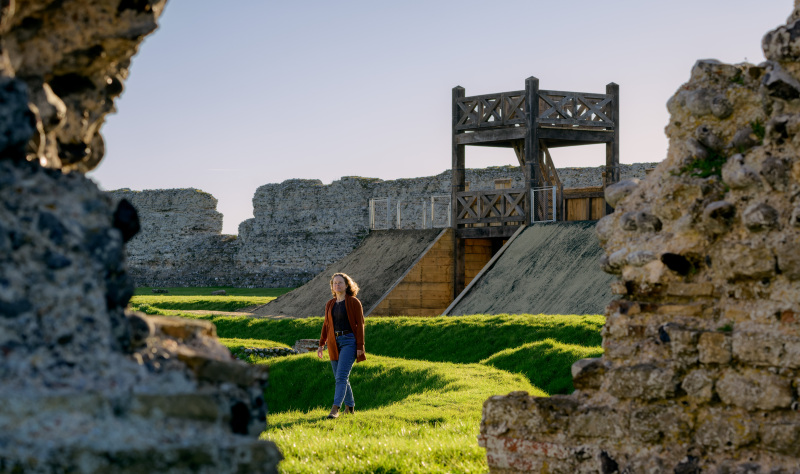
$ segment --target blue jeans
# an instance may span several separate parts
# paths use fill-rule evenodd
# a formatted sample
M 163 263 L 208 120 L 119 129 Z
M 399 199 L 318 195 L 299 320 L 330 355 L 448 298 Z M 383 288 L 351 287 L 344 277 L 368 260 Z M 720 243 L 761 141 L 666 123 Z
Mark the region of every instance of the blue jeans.
M 335 379 L 335 390 L 333 404 L 342 407 L 342 403 L 353 408 L 355 404 L 353 394 L 349 381 L 349 377 L 351 370 L 356 358 L 356 341 L 353 333 L 336 337 L 336 341 L 339 353 L 339 360 L 332 360 L 331 363 Z

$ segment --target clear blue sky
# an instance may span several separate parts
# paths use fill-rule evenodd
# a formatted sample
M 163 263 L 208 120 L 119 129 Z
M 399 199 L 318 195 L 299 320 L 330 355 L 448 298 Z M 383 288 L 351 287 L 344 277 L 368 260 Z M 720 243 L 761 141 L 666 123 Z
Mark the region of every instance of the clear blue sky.
M 438 174 L 450 167 L 451 88 L 461 84 L 469 95 L 524 89 L 525 77 L 538 76 L 541 88 L 603 93 L 608 82 L 621 85 L 621 162 L 661 161 L 668 147 L 663 131 L 668 119 L 665 102 L 689 76 L 692 65 L 699 58 L 713 58 L 730 63 L 764 61 L 760 40 L 765 32 L 785 22 L 792 8 L 793 0 L 672 0 L 668 2 L 575 0 L 551 1 L 286 1 L 240 0 L 222 3 L 205 0 L 169 0 L 158 31 L 143 43 L 117 105 L 118 114 L 109 117 L 104 128 L 107 154 L 98 169 L 89 174 L 105 189 L 147 189 L 193 187 L 212 193 L 219 201 L 218 210 L 224 214 L 224 232 L 236 234 L 239 222 L 252 216 L 252 195 L 258 186 L 294 178 L 316 178 L 328 183 L 342 176 L 355 175 L 391 179 Z M 557 167 L 604 165 L 603 147 L 593 146 L 556 150 L 552 155 Z M 516 163 L 513 151 L 467 147 L 468 168 Z

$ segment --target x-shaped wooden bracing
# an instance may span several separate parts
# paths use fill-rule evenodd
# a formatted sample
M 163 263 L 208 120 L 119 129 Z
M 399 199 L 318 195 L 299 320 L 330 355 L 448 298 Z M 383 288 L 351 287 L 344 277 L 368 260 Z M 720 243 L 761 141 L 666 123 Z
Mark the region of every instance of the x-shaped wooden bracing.
M 477 109 L 479 102 L 478 100 L 471 100 L 467 101 L 462 101 L 456 102 L 462 113 L 458 123 L 459 126 L 464 125 L 468 123 L 473 123 L 477 124 L 479 121 L 478 119 L 479 117 Z
M 492 97 L 479 97 L 475 99 L 458 101 L 457 103 L 461 112 L 461 116 L 457 125 L 460 126 L 470 124 L 495 123 L 501 125 L 513 120 L 522 122 L 525 118 L 524 111 L 524 104 L 525 96 L 521 94 L 514 96 L 510 96 L 502 94 Z
M 457 196 L 457 200 L 459 207 L 458 218 L 459 220 L 463 219 L 478 218 L 478 215 L 475 209 L 473 209 L 473 206 L 477 205 L 478 196 L 476 195 L 462 197 L 464 196 Z
M 507 107 L 505 115 L 505 121 L 516 120 L 525 120 L 525 114 L 524 107 L 525 95 L 521 94 L 517 96 L 504 96 Z
M 480 195 L 481 200 L 480 218 L 503 216 L 503 212 L 497 204 L 502 204 L 501 198 L 505 196 L 499 192 L 495 194 L 486 194 Z M 490 215 L 494 212 L 494 216 Z
M 492 217 L 502 217 L 525 216 L 524 206 L 526 193 L 522 192 L 515 193 L 499 192 L 495 193 L 489 192 L 479 194 L 466 196 L 457 196 L 458 206 L 458 220 L 473 219 Z M 494 212 L 494 216 L 490 215 Z
M 506 213 L 505 217 L 513 216 L 515 211 L 518 216 L 525 216 L 524 206 L 526 194 L 525 192 L 518 192 L 515 197 L 512 193 L 505 193 L 508 205 L 510 202 L 510 206 L 506 205 Z
M 540 94 L 541 99 L 551 107 L 540 114 L 540 118 L 545 119 L 562 119 L 579 121 L 598 122 L 606 122 L 613 125 L 613 121 L 601 110 L 612 101 L 612 96 L 602 96 L 588 99 L 585 95 L 577 93 L 568 93 L 566 94 L 550 95 Z M 562 97 L 557 100 L 556 97 Z

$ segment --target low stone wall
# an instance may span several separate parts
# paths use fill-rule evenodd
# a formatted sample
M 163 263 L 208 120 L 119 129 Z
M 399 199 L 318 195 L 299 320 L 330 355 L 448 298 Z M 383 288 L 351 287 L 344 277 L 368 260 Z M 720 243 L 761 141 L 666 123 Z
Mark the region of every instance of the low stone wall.
M 297 287 L 308 281 L 330 264 L 348 254 L 369 232 L 369 199 L 387 197 L 391 200 L 390 228 L 396 228 L 396 203 L 401 201 L 401 229 L 422 229 L 422 200 L 434 195 L 450 196 L 450 170 L 435 176 L 385 181 L 376 178 L 344 177 L 326 186 L 319 180 L 292 180 L 260 186 L 253 197 L 254 218 L 241 222 L 238 236 L 221 235 L 222 217 L 216 210 L 217 200 L 209 194 L 195 189 L 180 189 L 133 191 L 125 189 L 110 192 L 116 200 L 125 198 L 138 209 L 143 231 L 128 244 L 127 251 L 131 275 L 139 286 L 226 286 L 249 287 Z M 511 187 L 523 187 L 523 176 L 518 167 L 504 166 L 467 170 L 466 178 L 472 190 L 495 189 L 495 180 L 511 180 Z M 603 167 L 559 169 L 559 175 L 565 187 L 601 186 Z M 646 170 L 655 166 L 652 162 L 621 166 L 622 178 L 643 178 Z M 446 204 L 436 208 L 438 227 L 447 225 Z

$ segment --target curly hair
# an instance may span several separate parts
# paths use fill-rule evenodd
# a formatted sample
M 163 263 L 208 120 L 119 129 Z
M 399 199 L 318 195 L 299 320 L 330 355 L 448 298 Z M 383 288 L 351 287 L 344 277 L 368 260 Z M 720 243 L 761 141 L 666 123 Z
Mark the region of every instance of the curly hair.
M 343 278 L 346 284 L 346 294 L 352 296 L 356 296 L 359 290 L 359 286 L 353 281 L 351 277 L 346 274 L 342 273 L 336 273 L 331 276 L 330 282 L 331 292 L 334 297 L 337 296 L 333 290 L 333 282 L 334 278 L 338 276 Z

